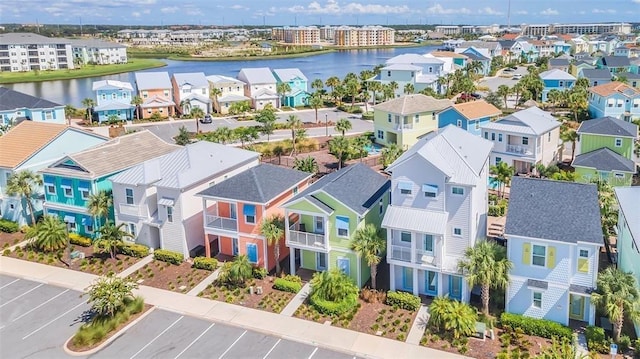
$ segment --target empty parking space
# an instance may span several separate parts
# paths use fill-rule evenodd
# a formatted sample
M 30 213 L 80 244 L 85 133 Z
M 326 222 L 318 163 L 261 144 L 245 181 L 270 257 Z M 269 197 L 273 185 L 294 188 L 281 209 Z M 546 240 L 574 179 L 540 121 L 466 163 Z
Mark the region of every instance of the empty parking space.
M 269 359 L 275 359 L 291 357 L 292 358 L 308 358 L 312 353 L 316 347 L 313 346 L 286 340 L 281 340 L 273 349 L 273 350 L 262 358 Z
M 23 297 L 27 295 L 38 287 L 42 286 L 42 283 L 38 283 L 36 282 L 23 280 L 19 280 L 5 285 L 0 291 L 0 309 L 7 305 L 11 302 L 19 300 Z
M 318 348 L 318 350 L 314 353 L 312 357 L 311 356 L 308 358 L 313 359 L 350 359 L 354 358 L 354 356 L 336 352 L 320 348 Z
M 52 302 L 68 293 L 69 290 L 51 286 L 40 286 L 26 291 L 32 294 L 30 295 L 25 295 L 13 301 L 8 301 L 0 307 L 0 327 L 7 325 L 9 323 L 23 318 L 34 311 Z M 78 297 L 78 293 L 72 293 L 66 297 Z M 59 303 L 65 303 L 63 301 Z
M 19 281 L 19 279 L 3 275 L 0 275 L 0 290 L 7 285 Z
M 256 358 L 263 358 L 274 345 L 277 341 L 277 338 L 254 332 L 247 332 L 244 336 L 235 343 L 223 357 L 223 358 L 227 359 Z

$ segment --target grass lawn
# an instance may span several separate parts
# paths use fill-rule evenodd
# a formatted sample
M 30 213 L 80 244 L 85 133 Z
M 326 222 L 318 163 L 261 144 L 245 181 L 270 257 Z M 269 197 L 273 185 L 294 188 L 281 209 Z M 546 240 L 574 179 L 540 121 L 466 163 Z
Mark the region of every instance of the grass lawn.
M 95 65 L 85 65 L 79 69 L 67 69 L 48 71 L 44 70 L 36 72 L 32 71 L 26 72 L 3 72 L 2 76 L 0 79 L 0 84 L 4 84 L 30 82 L 35 82 L 81 78 L 123 73 L 158 67 L 166 66 L 166 63 L 160 60 L 154 59 L 129 58 L 129 62 L 125 64 Z

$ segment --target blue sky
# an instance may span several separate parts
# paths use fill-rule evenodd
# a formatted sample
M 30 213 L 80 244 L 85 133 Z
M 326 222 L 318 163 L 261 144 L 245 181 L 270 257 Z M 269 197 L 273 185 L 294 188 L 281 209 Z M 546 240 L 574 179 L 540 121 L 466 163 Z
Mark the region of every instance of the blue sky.
M 64 23 L 142 25 L 192 24 L 211 25 L 242 25 L 261 24 L 274 25 L 343 24 L 462 24 L 506 24 L 508 0 L 348 0 L 177 0 L 21 0 L 17 1 L 0 1 L 0 23 Z M 630 21 L 640 21 L 640 0 L 511 0 L 511 24 L 532 23 Z

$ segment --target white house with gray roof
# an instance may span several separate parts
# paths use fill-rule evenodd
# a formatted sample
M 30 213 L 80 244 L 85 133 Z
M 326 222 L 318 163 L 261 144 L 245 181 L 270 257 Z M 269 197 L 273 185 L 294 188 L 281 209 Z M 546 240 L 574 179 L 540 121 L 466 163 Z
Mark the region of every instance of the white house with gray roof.
M 540 319 L 545 319 L 568 325 L 570 319 L 595 324 L 595 307 L 591 302 L 591 293 L 596 287 L 600 250 L 603 244 L 597 186 L 593 184 L 584 184 L 560 181 L 515 177 L 512 180 L 509 205 L 504 235 L 507 240 L 507 257 L 513 264 L 506 293 L 506 312 L 518 314 Z
M 422 295 L 437 296 L 447 295 L 452 298 L 467 302 L 471 290 L 463 275 L 458 270 L 458 263 L 464 256 L 464 251 L 485 237 L 487 218 L 487 184 L 489 161 L 492 143 L 450 124 L 436 135 L 423 138 L 400 157 L 386 170 L 391 173 L 391 205 L 387 208 L 382 225 L 387 234 L 387 261 L 389 265 L 391 290 L 402 290 Z
M 203 71 L 195 73 L 174 73 L 171 78 L 173 93 L 173 99 L 177 106 L 178 111 L 184 115 L 188 115 L 193 108 L 200 108 L 205 115 L 211 111 L 211 101 L 209 97 L 209 83 Z
M 560 122 L 548 112 L 543 111 L 536 107 L 530 108 L 516 112 L 495 122 L 490 122 L 480 125 L 483 137 L 493 142 L 494 146 L 490 158 L 491 166 L 503 161 L 515 168 L 516 173 L 530 173 L 538 163 L 548 166 L 561 160 L 562 146 L 560 139 Z
M 213 100 L 213 106 L 216 112 L 223 114 L 228 114 L 230 108 L 233 103 L 244 101 L 251 103 L 249 97 L 245 96 L 245 83 L 237 79 L 221 75 L 211 75 L 206 77 L 209 83 L 211 90 L 216 89 L 218 90 L 219 94 L 211 96 Z
M 261 110 L 270 103 L 274 108 L 279 108 L 279 98 L 276 87 L 277 81 L 269 68 L 264 67 L 262 68 L 242 68 L 237 76 L 237 79 L 245 83 L 244 90 L 244 96 L 251 98 L 252 109 Z
M 113 202 L 117 224 L 126 223 L 128 229 L 135 237 L 136 242 L 154 248 L 160 248 L 175 251 L 183 254 L 185 258 L 192 257 L 203 247 L 204 240 L 202 206 L 201 200 L 194 195 L 200 191 L 259 164 L 259 153 L 204 141 L 200 141 L 175 150 L 170 153 L 147 160 L 110 178 L 113 190 Z
M 398 88 L 395 91 L 395 97 L 399 97 L 403 95 L 405 85 L 410 84 L 413 86 L 416 93 L 428 88 L 430 88 L 438 93 L 442 90 L 437 83 L 437 79 L 441 76 L 445 75 L 445 61 L 439 58 L 431 56 L 425 56 L 417 54 L 402 54 L 388 59 L 378 75 L 368 81 L 376 81 L 385 85 L 394 82 L 398 84 Z
M 618 235 L 616 245 L 618 256 L 618 268 L 626 272 L 632 273 L 636 280 L 637 284 L 640 284 L 640 205 L 637 203 L 640 198 L 640 187 L 635 186 L 633 187 L 619 187 L 614 189 L 619 206 L 617 232 Z M 640 336 L 640 323 L 635 323 L 636 334 Z

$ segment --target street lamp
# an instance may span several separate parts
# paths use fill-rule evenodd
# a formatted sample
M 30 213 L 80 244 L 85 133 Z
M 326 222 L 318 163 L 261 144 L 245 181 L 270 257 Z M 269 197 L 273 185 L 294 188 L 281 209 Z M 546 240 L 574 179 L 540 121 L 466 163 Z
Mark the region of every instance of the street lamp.
M 329 114 L 325 113 L 325 136 L 328 137 L 328 115 Z

